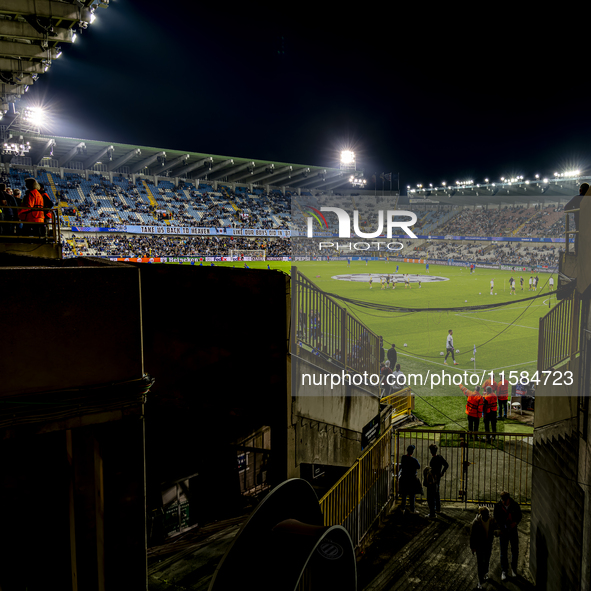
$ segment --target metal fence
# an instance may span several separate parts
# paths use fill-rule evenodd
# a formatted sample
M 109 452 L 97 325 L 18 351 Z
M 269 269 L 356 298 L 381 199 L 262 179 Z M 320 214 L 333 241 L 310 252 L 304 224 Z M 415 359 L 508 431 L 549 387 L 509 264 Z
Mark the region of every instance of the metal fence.
M 271 430 L 269 426 L 264 426 L 255 433 L 240 441 L 235 445 L 237 456 L 237 463 L 239 478 L 240 488 L 242 495 L 255 495 L 269 488 L 267 477 L 268 466 L 271 458 Z
M 382 511 L 386 508 L 393 493 L 393 487 L 391 454 L 394 432 L 391 426 L 355 463 L 349 470 L 329 491 L 320 501 L 320 506 L 324 516 L 324 525 L 342 525 L 350 533 L 354 547 L 358 547 L 360 543 Z
M 328 296 L 294 266 L 292 272 L 292 297 L 295 308 L 296 338 L 299 343 L 306 346 L 349 369 L 360 373 L 379 374 L 380 350 L 379 337 L 363 324 L 348 314 L 346 309 L 338 304 Z
M 579 351 L 579 346 L 581 311 L 581 301 L 578 293 L 574 290 L 572 296 L 559 302 L 550 312 L 540 319 L 539 324 L 538 372 L 546 371 L 563 362 L 572 360 Z
M 490 444 L 480 440 L 473 440 L 475 436 L 482 438 L 487 434 L 483 432 L 473 433 L 461 431 L 422 430 L 406 428 L 396 430 L 395 443 L 395 459 L 397 467 L 410 444 L 415 445 L 414 457 L 418 460 L 421 466 L 421 472 L 418 476 L 423 481 L 422 471 L 429 463 L 432 456 L 427 446 L 434 443 L 439 447 L 438 451 L 449 464 L 449 468 L 440 484 L 440 496 L 442 501 L 481 503 L 492 503 L 498 501 L 502 492 L 507 490 L 520 505 L 531 505 L 531 493 L 533 450 L 533 435 L 522 433 L 501 433 L 489 434 L 495 437 Z M 426 488 L 423 495 L 426 501 Z
M 0 211 L 4 213 L 4 218 L 0 220 L 0 233 L 3 241 L 9 241 L 18 242 L 23 238 L 42 238 L 57 244 L 61 244 L 61 230 L 58 218 L 58 209 L 54 208 L 47 208 L 14 206 L 0 205 Z M 9 209 L 18 217 L 18 212 L 23 211 L 41 211 L 45 212 L 45 222 L 34 222 L 24 221 L 19 219 L 10 220 L 8 214 Z M 51 213 L 51 218 L 47 217 Z

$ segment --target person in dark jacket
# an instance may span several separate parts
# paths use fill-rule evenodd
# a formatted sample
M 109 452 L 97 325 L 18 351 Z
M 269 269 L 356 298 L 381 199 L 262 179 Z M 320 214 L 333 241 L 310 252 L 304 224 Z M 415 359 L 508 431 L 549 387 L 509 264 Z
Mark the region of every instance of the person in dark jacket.
M 494 517 L 499 526 L 500 534 L 500 551 L 502 574 L 500 579 L 505 580 L 509 573 L 508 548 L 511 544 L 511 567 L 513 572 L 513 576 L 517 576 L 518 548 L 518 531 L 517 527 L 522 518 L 521 510 L 518 503 L 512 499 L 509 492 L 504 491 L 501 495 L 501 500 L 495 504 L 494 511 Z
M 381 381 L 381 386 L 382 392 L 381 396 L 384 397 L 388 396 L 392 390 L 392 386 L 388 382 L 388 377 L 393 373 L 389 361 L 386 361 L 380 369 Z
M 43 209 L 50 209 L 54 207 L 54 203 L 47 193 L 44 185 L 40 184 L 39 192 L 40 192 L 43 199 Z M 44 211 L 46 220 L 51 220 L 53 217 L 52 213 L 48 211 Z
M 395 349 L 395 344 L 391 343 L 391 347 L 387 352 L 387 357 L 390 362 L 390 366 L 391 368 L 395 368 L 396 367 L 397 357 L 397 353 Z
M 495 535 L 499 535 L 498 525 L 495 519 L 490 517 L 490 513 L 488 507 L 479 507 L 477 516 L 471 524 L 470 535 L 470 548 L 474 556 L 475 553 L 477 558 L 478 578 L 478 588 L 481 589 L 483 582 L 489 578 L 489 566 L 493 543 Z
M 430 465 L 432 478 L 427 487 L 427 499 L 429 507 L 429 517 L 434 518 L 436 517 L 436 513 L 441 513 L 441 508 L 439 488 L 441 479 L 449 467 L 448 463 L 442 456 L 437 454 L 438 449 L 435 444 L 430 444 L 429 449 L 432 456 L 430 461 Z
M 407 454 L 401 458 L 400 467 L 399 489 L 402 497 L 402 510 L 405 511 L 406 507 L 406 499 L 409 498 L 410 509 L 410 513 L 419 514 L 415 509 L 415 497 L 418 491 L 421 487 L 420 482 L 417 477 L 417 473 L 420 469 L 420 464 L 417 459 L 413 457 L 415 446 L 410 444 L 407 449 Z

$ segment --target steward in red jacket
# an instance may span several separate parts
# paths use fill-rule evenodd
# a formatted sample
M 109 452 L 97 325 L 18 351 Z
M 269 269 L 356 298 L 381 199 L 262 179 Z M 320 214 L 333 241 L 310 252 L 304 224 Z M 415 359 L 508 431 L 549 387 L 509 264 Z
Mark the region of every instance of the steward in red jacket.
M 18 216 L 21 221 L 26 222 L 31 222 L 43 224 L 45 220 L 45 215 L 42 209 L 44 205 L 43 198 L 39 190 L 39 185 L 35 179 L 31 178 L 26 178 L 25 183 L 27 190 L 22 201 L 22 207 L 27 208 L 19 210 Z M 23 235 L 30 235 L 41 236 L 41 229 L 26 223 L 23 228 Z
M 468 429 L 470 432 L 474 432 L 478 431 L 480 417 L 482 416 L 484 400 L 480 394 L 480 387 L 476 386 L 474 391 L 470 391 L 464 386 L 460 384 L 460 388 L 467 397 L 466 409 L 466 413 L 468 416 Z

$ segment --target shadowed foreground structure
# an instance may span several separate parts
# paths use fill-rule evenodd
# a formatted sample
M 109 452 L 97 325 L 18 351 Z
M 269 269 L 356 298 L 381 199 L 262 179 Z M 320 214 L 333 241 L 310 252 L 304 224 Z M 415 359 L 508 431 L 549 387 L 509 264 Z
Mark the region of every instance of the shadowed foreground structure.
M 358 564 L 358 588 L 367 591 L 404 591 L 414 589 L 442 591 L 452 589 L 460 591 L 475 589 L 478 583 L 476 561 L 469 548 L 470 525 L 476 514 L 477 505 L 469 505 L 466 511 L 460 503 L 442 505 L 443 514 L 433 521 L 426 519 L 427 509 L 418 504 L 419 515 L 402 514 L 400 510 L 395 510 L 390 513 Z M 518 577 L 512 577 L 501 583 L 501 574 L 499 541 L 495 538 L 490 565 L 490 579 L 483 584 L 483 589 L 500 588 L 514 590 L 530 590 L 535 588 L 528 580 L 530 515 L 525 510 L 519 528 L 519 546 Z

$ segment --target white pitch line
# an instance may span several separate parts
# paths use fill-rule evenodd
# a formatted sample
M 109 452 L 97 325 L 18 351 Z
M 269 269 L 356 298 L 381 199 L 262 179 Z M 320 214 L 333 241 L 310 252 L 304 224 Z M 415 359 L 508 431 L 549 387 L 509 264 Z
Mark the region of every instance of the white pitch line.
M 476 318 L 460 314 L 455 314 L 456 316 L 465 317 L 471 319 L 475 319 L 480 321 L 484 321 L 503 324 L 508 325 L 512 325 L 518 327 L 526 328 L 534 330 L 539 330 L 539 328 L 525 326 L 523 325 L 518 325 L 506 322 L 496 321 L 488 319 L 480 318 Z
M 456 369 L 461 372 L 463 370 L 455 368 L 457 366 L 450 366 L 439 363 L 409 354 L 398 351 L 398 354 L 403 355 L 420 360 L 427 363 L 433 363 L 433 364 Z M 528 362 L 524 362 L 512 365 L 494 368 L 489 370 L 485 370 L 487 374 L 488 372 L 506 369 L 511 367 L 522 366 L 537 363 L 537 360 Z M 482 371 L 480 368 L 476 370 L 472 369 L 465 369 L 465 371 L 469 371 L 473 373 L 478 373 Z
M 489 370 L 489 371 L 493 371 L 506 369 L 512 367 L 526 365 L 537 363 L 537 360 L 533 360 L 535 361 L 525 362 L 508 366 L 500 367 Z

